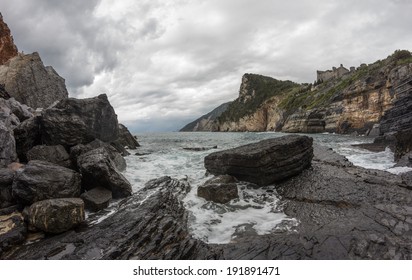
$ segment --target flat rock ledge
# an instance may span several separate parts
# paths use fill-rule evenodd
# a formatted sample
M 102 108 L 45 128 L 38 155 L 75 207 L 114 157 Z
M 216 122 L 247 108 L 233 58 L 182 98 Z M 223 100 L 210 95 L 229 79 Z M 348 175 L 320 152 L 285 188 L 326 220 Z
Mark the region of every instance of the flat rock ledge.
M 369 170 L 353 166 L 343 157 L 328 149 L 314 145 L 315 156 L 311 167 L 289 180 L 276 184 L 276 190 L 280 194 L 284 212 L 299 222 L 290 230 L 276 231 L 272 234 L 257 236 L 246 235 L 236 239 L 233 243 L 217 245 L 205 243 L 192 237 L 187 225 L 189 214 L 185 209 L 182 200 L 190 189 L 188 181 L 180 181 L 167 177 L 160 178 L 147 183 L 144 189 L 119 203 L 117 211 L 98 224 L 91 225 L 76 232 L 74 230 L 41 240 L 35 243 L 12 247 L 1 255 L 1 259 L 248 259 L 404 259 L 412 259 L 412 191 L 401 177 L 383 171 Z
M 313 155 L 312 138 L 305 136 L 290 135 L 281 137 L 269 139 L 235 148 L 213 153 L 205 157 L 204 161 L 205 167 L 209 172 L 215 175 L 221 175 L 228 174 L 233 176 L 240 180 L 257 184 L 262 186 L 267 185 L 287 179 L 298 174 L 310 166 Z

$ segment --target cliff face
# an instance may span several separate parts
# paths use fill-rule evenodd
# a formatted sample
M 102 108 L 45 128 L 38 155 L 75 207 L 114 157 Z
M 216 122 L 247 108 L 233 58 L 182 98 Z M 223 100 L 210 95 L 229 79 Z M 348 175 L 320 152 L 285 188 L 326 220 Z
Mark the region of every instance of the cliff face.
M 219 106 L 210 112 L 204 115 L 192 122 L 188 124 L 180 130 L 181 132 L 200 131 L 218 131 L 218 126 L 216 120 L 227 108 L 231 102 L 227 102 Z
M 5 63 L 6 62 L 11 58 L 16 56 L 18 52 L 17 48 L 14 43 L 10 30 L 7 25 L 3 20 L 1 13 L 0 14 L 0 65 Z
M 61 100 L 68 97 L 68 93 L 65 84 L 65 80 L 57 74 L 57 72 L 50 66 L 45 67 L 38 53 L 36 53 L 26 55 L 20 54 L 13 58 L 7 61 L 6 65 L 0 65 L 0 84 L 4 84 L 6 90 L 11 97 L 13 97 L 20 102 L 34 108 L 45 108 L 57 101 Z
M 397 51 L 386 59 L 354 69 L 337 78 L 332 78 L 324 82 L 320 81 L 314 85 L 293 83 L 289 81 L 280 81 L 267 77 L 247 73 L 243 77 L 239 92 L 239 96 L 215 122 L 215 126 L 221 131 L 273 131 L 315 133 L 328 132 L 369 134 L 373 127 L 381 123 L 383 127 L 381 133 L 385 133 L 395 122 L 398 126 L 395 130 L 403 129 L 412 123 L 412 100 L 410 104 L 405 98 L 410 98 L 410 91 L 405 91 L 406 86 L 411 85 L 412 73 L 412 54 L 408 51 Z

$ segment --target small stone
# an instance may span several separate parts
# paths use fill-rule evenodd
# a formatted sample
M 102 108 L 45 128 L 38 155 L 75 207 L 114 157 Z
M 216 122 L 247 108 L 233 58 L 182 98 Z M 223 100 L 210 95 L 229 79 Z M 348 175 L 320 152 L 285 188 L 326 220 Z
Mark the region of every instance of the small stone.
M 98 211 L 108 207 L 109 203 L 112 198 L 112 193 L 111 191 L 101 187 L 97 187 L 93 189 L 82 194 L 81 197 L 85 203 L 85 207 L 90 210 L 93 211 Z

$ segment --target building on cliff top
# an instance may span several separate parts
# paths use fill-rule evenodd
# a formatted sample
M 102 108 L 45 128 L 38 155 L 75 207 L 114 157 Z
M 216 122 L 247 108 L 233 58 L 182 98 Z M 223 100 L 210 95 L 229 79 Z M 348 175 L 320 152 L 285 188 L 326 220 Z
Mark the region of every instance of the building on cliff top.
M 336 79 L 341 77 L 355 70 L 355 68 L 353 67 L 349 68 L 351 69 L 349 70 L 346 68 L 341 64 L 340 63 L 340 67 L 336 68 L 337 67 L 333 67 L 332 70 L 328 70 L 324 71 L 317 70 L 317 81 L 321 81 L 323 82 L 327 81 L 331 79 Z

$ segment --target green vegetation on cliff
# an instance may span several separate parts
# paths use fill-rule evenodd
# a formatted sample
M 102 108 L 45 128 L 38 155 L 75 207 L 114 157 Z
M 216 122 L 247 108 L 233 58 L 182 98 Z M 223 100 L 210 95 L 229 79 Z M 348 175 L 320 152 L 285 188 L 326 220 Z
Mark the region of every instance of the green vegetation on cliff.
M 223 114 L 218 118 L 219 122 L 232 121 L 236 121 L 243 117 L 254 113 L 265 101 L 274 96 L 282 95 L 286 92 L 288 92 L 300 87 L 298 84 L 290 81 L 280 81 L 273 78 L 261 75 L 251 74 L 245 74 L 242 79 L 242 83 L 240 91 L 240 97 L 231 103 Z

